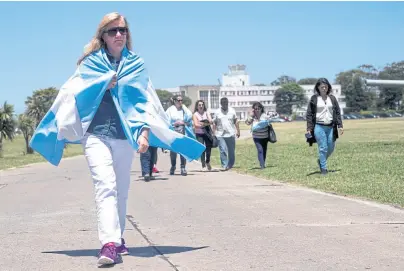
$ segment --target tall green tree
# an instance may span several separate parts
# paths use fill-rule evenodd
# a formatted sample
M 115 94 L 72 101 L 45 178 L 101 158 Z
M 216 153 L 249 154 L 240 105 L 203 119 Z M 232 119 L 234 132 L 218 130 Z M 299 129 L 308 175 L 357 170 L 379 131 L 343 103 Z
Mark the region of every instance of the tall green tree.
M 35 125 L 36 127 L 51 107 L 58 93 L 57 89 L 53 87 L 44 89 L 40 89 L 33 92 L 32 96 L 29 96 L 25 102 L 26 108 L 26 114 L 35 120 Z
M 11 140 L 14 138 L 16 126 L 16 122 L 14 116 L 14 106 L 5 102 L 4 102 L 3 106 L 0 107 L 0 157 L 3 157 L 3 139 L 6 139 Z
M 375 96 L 370 92 L 366 91 L 366 89 L 362 80 L 362 77 L 358 74 L 357 74 L 353 76 L 352 80 L 345 88 L 345 93 L 347 105 L 350 109 L 350 110 L 354 112 L 358 112 L 361 110 L 368 110 L 372 105 L 372 98 Z
M 276 111 L 281 114 L 292 114 L 293 107 L 294 105 L 297 109 L 307 104 L 307 98 L 305 94 L 304 89 L 300 87 L 297 83 L 289 83 L 281 86 L 275 93 L 274 100 L 276 104 Z
M 165 110 L 172 105 L 171 100 L 171 99 L 174 95 L 170 92 L 165 90 L 156 89 L 157 96 L 158 96 L 161 103 L 164 109 Z M 192 101 L 189 97 L 184 95 L 183 98 L 183 104 L 188 107 L 189 106 L 191 105 Z
M 396 109 L 400 107 L 403 98 L 403 94 L 404 88 L 402 87 L 381 87 L 380 99 L 379 106 L 381 105 L 387 109 Z M 386 80 L 404 80 L 404 61 L 399 62 L 395 62 L 386 66 L 380 71 L 379 75 L 379 79 Z
M 356 111 L 365 110 L 372 107 L 375 104 L 373 99 L 374 95 L 360 80 L 364 78 L 369 79 L 376 79 L 378 76 L 378 70 L 371 65 L 367 64 L 363 64 L 356 68 L 346 71 L 340 72 L 336 77 L 335 82 L 341 85 L 341 88 L 346 99 L 346 104 L 348 108 L 352 111 Z
M 24 137 L 26 146 L 26 154 L 30 154 L 34 153 L 33 149 L 29 146 L 29 142 L 35 130 L 35 120 L 29 116 L 25 114 L 20 114 L 18 118 L 18 127 L 21 131 Z
M 270 85 L 273 86 L 280 86 L 286 84 L 292 83 L 296 83 L 296 79 L 293 77 L 286 75 L 282 75 L 272 82 L 271 83 Z
M 318 79 L 317 78 L 313 78 L 309 77 L 311 78 L 304 78 L 300 79 L 297 83 L 300 85 L 314 85 L 316 84 Z

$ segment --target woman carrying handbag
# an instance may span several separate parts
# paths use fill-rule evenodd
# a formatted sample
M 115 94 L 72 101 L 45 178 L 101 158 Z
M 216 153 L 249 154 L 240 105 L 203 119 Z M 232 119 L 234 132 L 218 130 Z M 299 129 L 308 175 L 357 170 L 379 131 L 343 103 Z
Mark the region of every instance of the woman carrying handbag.
M 273 137 L 275 134 L 271 125 L 270 124 L 270 116 L 264 113 L 264 109 L 263 105 L 259 102 L 255 102 L 252 107 L 252 110 L 249 115 L 245 122 L 248 125 L 252 125 L 251 130 L 252 130 L 253 140 L 257 149 L 258 159 L 261 169 L 265 168 L 266 157 L 267 151 L 268 141 L 273 143 L 276 142 L 276 137 L 277 136 Z

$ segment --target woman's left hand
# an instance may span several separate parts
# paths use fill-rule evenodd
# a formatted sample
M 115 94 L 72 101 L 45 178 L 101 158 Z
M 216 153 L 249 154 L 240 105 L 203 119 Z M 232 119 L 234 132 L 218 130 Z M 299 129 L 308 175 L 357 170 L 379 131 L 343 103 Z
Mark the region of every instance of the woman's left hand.
M 149 141 L 148 139 L 149 135 L 149 131 L 147 130 L 146 130 L 142 132 L 142 133 L 139 137 L 137 142 L 139 147 L 138 149 L 138 153 L 145 153 L 148 149 L 149 145 Z

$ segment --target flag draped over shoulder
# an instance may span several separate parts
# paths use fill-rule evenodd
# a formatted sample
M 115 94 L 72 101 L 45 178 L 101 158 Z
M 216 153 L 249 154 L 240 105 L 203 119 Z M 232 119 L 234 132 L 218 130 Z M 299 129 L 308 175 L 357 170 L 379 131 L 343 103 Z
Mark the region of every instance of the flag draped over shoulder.
M 268 127 L 270 123 L 269 119 L 261 119 L 258 121 L 253 123 L 251 130 L 251 131 L 255 131 Z
M 58 165 L 63 155 L 64 148 L 66 143 L 79 144 L 84 136 L 95 114 L 107 88 L 114 75 L 117 75 L 117 84 L 110 92 L 118 112 L 126 137 L 134 149 L 138 149 L 137 140 L 143 128 L 150 128 L 149 139 L 150 146 L 161 147 L 181 154 L 188 160 L 198 159 L 206 147 L 193 138 L 186 135 L 182 135 L 174 131 L 157 95 L 145 68 L 143 59 L 134 53 L 124 48 L 117 72 L 111 64 L 104 49 L 99 50 L 91 54 L 83 60 L 74 73 L 61 88 L 53 104 L 36 129 L 29 145 L 53 165 Z

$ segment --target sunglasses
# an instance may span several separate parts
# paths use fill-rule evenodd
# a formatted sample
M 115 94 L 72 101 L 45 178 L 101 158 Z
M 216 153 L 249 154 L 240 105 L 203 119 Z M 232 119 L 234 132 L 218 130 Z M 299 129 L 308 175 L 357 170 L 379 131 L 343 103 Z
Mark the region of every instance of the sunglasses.
M 178 100 L 175 101 L 181 102 L 184 100 L 180 99 Z
M 115 28 L 111 28 L 105 31 L 108 35 L 108 36 L 113 37 L 115 37 L 118 32 L 122 35 L 127 35 L 128 31 L 128 28 L 126 27 L 113 27 Z

